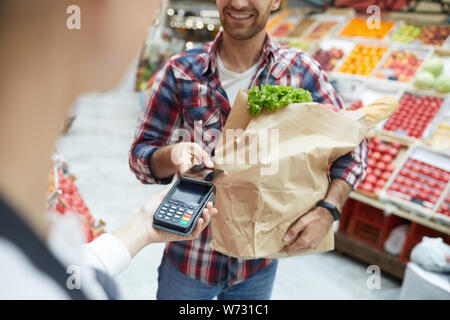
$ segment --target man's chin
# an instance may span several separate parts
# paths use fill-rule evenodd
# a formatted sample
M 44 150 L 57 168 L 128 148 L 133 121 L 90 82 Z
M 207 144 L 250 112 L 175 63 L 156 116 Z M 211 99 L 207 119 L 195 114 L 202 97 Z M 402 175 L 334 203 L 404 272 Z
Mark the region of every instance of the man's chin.
M 256 36 L 259 32 L 257 32 L 246 30 L 231 30 L 224 29 L 224 30 L 231 39 L 242 41 L 249 40 Z

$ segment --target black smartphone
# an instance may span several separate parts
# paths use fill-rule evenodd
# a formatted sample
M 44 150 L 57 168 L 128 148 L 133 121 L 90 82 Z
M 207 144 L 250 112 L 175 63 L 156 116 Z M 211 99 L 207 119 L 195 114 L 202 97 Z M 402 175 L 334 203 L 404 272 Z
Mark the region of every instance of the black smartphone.
M 218 178 L 224 174 L 224 170 L 213 168 L 213 169 L 205 167 L 204 165 L 197 165 L 181 173 L 180 178 L 185 181 L 190 181 L 196 183 L 208 185 L 213 185 Z

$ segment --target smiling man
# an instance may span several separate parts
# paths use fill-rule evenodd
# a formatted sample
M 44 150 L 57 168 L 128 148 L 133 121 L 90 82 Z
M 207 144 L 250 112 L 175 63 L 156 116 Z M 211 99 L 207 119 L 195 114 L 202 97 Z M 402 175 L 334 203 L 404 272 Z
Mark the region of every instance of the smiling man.
M 130 168 L 143 183 L 170 183 L 174 175 L 200 162 L 209 167 L 213 166 L 210 156 L 200 145 L 194 142 L 199 126 L 203 131 L 201 144 L 211 151 L 217 142 L 209 133 L 211 129 L 222 130 L 239 90 L 266 83 L 289 85 L 295 88 L 303 88 L 310 91 L 315 102 L 333 104 L 338 110 L 343 108 L 342 99 L 338 96 L 317 62 L 304 52 L 272 43 L 266 33 L 265 28 L 271 12 L 279 8 L 281 0 L 216 0 L 223 28 L 214 41 L 176 56 L 165 63 L 159 72 L 140 118 L 135 139 L 130 152 Z M 220 299 L 270 299 L 278 261 L 271 259 L 244 260 L 226 256 L 210 248 L 211 232 L 208 227 L 197 240 L 174 243 L 167 245 L 159 271 L 157 299 L 212 299 L 216 296 Z M 319 206 L 300 218 L 285 235 L 286 242 L 293 238 L 298 239 L 283 250 L 290 252 L 314 248 L 323 238 L 332 225 L 335 212 L 334 208 L 341 209 L 351 190 L 364 178 L 367 158 L 367 149 L 365 140 L 357 149 L 335 161 L 330 169 L 331 181 L 324 206 Z M 181 128 L 188 130 L 192 141 L 174 142 L 174 133 Z

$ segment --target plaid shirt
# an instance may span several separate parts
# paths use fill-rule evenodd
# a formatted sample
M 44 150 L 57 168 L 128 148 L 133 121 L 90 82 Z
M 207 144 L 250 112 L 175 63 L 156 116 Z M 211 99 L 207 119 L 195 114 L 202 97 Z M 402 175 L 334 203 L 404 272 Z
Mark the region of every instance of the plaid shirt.
M 182 128 L 189 130 L 190 136 L 194 138 L 194 121 L 202 121 L 203 132 L 212 129 L 221 130 L 231 109 L 226 93 L 221 84 L 216 66 L 217 49 L 222 37 L 221 32 L 214 41 L 172 57 L 161 67 L 150 92 L 146 99 L 145 106 L 139 117 L 134 141 L 130 153 L 130 168 L 142 183 L 170 183 L 173 177 L 161 180 L 154 179 L 149 168 L 151 156 L 158 148 L 174 142 L 171 139 L 175 129 Z M 298 88 L 303 88 L 310 91 L 315 102 L 332 104 L 337 109 L 343 109 L 343 102 L 329 82 L 325 73 L 317 62 L 304 52 L 272 43 L 267 35 L 256 73 L 253 78 L 251 86 L 264 84 L 271 68 L 267 83 L 289 85 Z M 211 232 L 208 226 L 197 240 L 177 242 L 167 244 L 165 253 L 173 264 L 184 274 L 208 284 L 216 285 L 223 280 L 232 285 L 243 281 L 269 264 L 272 259 L 262 259 L 246 260 L 229 257 L 210 249 Z M 343 179 L 354 188 L 363 180 L 367 163 L 367 141 L 363 141 L 359 147 L 352 152 L 336 160 L 330 168 L 330 177 Z M 214 142 L 209 140 L 206 133 L 203 137 L 204 146 Z

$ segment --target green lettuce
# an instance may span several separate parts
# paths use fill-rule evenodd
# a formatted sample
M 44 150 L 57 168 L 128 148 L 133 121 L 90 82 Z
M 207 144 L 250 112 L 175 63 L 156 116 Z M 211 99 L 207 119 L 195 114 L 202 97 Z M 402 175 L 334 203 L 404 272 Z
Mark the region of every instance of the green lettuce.
M 292 103 L 313 102 L 310 92 L 302 88 L 296 89 L 290 86 L 285 86 L 281 85 L 277 86 L 267 84 L 260 87 L 256 86 L 252 87 L 248 96 L 248 105 L 247 110 L 251 116 L 256 116 L 265 108 L 268 110 L 273 111 L 279 108 L 284 107 Z

